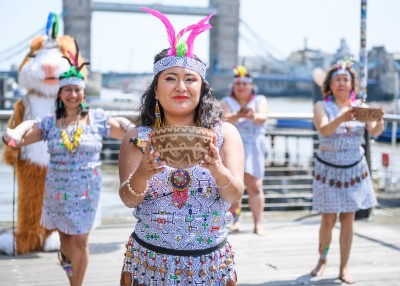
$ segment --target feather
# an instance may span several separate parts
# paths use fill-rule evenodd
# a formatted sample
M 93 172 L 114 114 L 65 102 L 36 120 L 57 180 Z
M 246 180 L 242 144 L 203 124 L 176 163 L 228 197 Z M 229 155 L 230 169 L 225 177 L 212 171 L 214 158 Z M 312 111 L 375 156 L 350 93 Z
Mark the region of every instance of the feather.
M 236 67 L 233 70 L 234 74 L 237 76 L 241 77 L 245 77 L 247 73 L 248 73 L 246 68 L 244 66 L 240 65 Z
M 68 51 L 68 53 L 70 57 L 71 61 L 71 65 L 76 66 L 77 66 L 77 63 L 75 59 L 75 55 L 70 51 Z
M 215 12 L 213 13 L 201 20 L 197 23 L 197 28 L 192 29 L 192 30 L 186 42 L 187 44 L 188 50 L 186 56 L 189 57 L 193 57 L 193 53 L 194 43 L 195 38 L 201 33 L 210 29 L 211 29 L 212 26 L 210 24 L 206 24 L 206 23 L 215 13 Z
M 53 19 L 53 14 L 51 11 L 48 16 L 47 22 L 46 25 L 46 34 L 49 38 L 50 36 L 50 30 L 52 25 Z
M 77 71 L 80 71 L 85 65 L 89 65 L 91 63 L 89 62 L 85 62 L 81 64 L 77 69 Z
M 176 56 L 180 57 L 184 57 L 186 55 L 187 49 L 187 45 L 185 41 L 181 38 L 178 41 L 178 42 L 176 46 Z
M 55 13 L 53 19 L 53 24 L 52 35 L 52 39 L 56 40 L 55 39 L 57 38 L 59 30 L 59 19 L 58 14 Z
M 75 61 L 75 66 L 78 67 L 79 51 L 79 47 L 77 42 L 75 38 L 74 40 L 75 48 L 76 48 Z
M 164 24 L 166 28 L 168 36 L 168 39 L 170 43 L 170 46 L 169 55 L 176 55 L 176 39 L 175 30 L 174 28 L 168 19 L 165 15 L 158 11 L 154 10 L 144 7 L 141 8 L 141 9 L 147 12 L 160 19 Z
M 65 58 L 68 62 L 70 65 L 71 67 L 73 64 L 70 59 L 71 58 L 65 57 L 67 56 L 62 56 L 62 58 Z M 70 53 L 69 50 L 68 52 Z

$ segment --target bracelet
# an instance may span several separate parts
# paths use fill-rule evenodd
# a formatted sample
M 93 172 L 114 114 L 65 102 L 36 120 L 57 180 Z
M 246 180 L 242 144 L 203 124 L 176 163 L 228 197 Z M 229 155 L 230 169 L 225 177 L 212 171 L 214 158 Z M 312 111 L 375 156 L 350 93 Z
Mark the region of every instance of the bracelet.
M 220 186 L 216 185 L 218 189 L 222 189 L 227 187 L 232 183 L 233 175 L 230 171 L 230 176 L 229 181 L 226 185 L 222 186 Z
M 134 173 L 133 171 L 128 177 L 127 184 L 128 190 L 133 194 L 137 196 L 144 197 L 146 193 L 147 189 L 147 187 L 144 192 L 140 193 L 135 191 L 131 186 L 130 182 L 132 177 Z

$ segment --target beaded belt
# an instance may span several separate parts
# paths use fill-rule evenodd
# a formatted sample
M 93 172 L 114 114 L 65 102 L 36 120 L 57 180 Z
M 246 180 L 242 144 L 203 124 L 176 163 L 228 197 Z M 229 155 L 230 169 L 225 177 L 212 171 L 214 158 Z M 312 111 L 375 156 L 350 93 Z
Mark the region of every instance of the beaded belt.
M 203 249 L 197 250 L 179 250 L 171 249 L 153 245 L 146 242 L 141 239 L 133 232 L 131 235 L 137 243 L 146 248 L 157 253 L 179 256 L 199 256 L 209 254 L 223 247 L 227 242 L 227 238 L 226 238 L 221 242 L 215 246 L 210 248 Z
M 323 164 L 331 167 L 338 168 L 350 168 L 355 166 L 360 163 L 363 159 L 363 157 L 360 158 L 357 162 L 347 165 L 338 165 L 327 162 L 321 159 L 320 157 L 316 156 L 316 159 Z

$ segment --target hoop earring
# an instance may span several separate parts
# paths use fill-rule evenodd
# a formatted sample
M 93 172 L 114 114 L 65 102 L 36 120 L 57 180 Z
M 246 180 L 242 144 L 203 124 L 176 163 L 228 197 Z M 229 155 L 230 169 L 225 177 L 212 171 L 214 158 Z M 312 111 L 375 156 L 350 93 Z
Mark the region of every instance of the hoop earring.
M 154 127 L 157 128 L 163 127 L 163 125 L 164 125 L 162 121 L 161 116 L 158 100 L 159 99 L 156 99 L 155 110 L 155 123 Z

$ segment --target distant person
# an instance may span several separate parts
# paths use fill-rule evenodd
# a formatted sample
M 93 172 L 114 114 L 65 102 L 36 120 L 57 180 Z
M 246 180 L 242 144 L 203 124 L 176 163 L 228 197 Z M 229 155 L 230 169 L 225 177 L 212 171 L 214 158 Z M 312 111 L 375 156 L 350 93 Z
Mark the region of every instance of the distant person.
M 100 198 L 101 181 L 102 175 L 100 167 L 101 163 L 99 158 L 102 147 L 102 136 L 118 139 L 122 139 L 130 124 L 129 120 L 119 117 L 110 117 L 110 114 L 99 109 L 92 110 L 86 105 L 84 90 L 85 86 L 84 75 L 80 70 L 88 63 L 80 63 L 80 57 L 76 56 L 72 58 L 67 58 L 71 66 L 69 71 L 61 74 L 59 81 L 59 92 L 55 101 L 56 109 L 55 113 L 43 117 L 41 121 L 31 120 L 24 121 L 14 129 L 8 129 L 2 138 L 9 147 L 21 147 L 43 140 L 47 141 L 50 160 L 46 177 L 41 223 L 47 230 L 58 230 L 61 242 L 59 255 L 60 263 L 65 270 L 71 286 L 78 286 L 82 285 L 89 259 L 88 237 L 90 231 L 100 223 L 100 212 L 98 205 Z
M 268 107 L 265 95 L 256 95 L 254 89 L 253 82 L 253 78 L 244 66 L 239 66 L 234 69 L 234 76 L 231 94 L 222 100 L 222 106 L 226 117 L 229 122 L 235 125 L 239 132 L 243 141 L 245 149 L 245 167 L 244 182 L 248 195 L 248 199 L 254 222 L 254 233 L 260 235 L 266 234 L 262 223 L 262 219 L 264 208 L 264 200 L 263 181 L 265 168 L 266 142 L 265 134 L 267 125 L 268 113 Z M 236 204 L 232 204 L 231 211 L 234 217 L 234 222 L 231 228 L 232 232 L 240 230 L 240 216 L 242 205 L 242 201 Z
M 174 28 L 166 17 L 158 11 L 142 8 L 147 12 L 161 19 L 166 27 L 169 35 L 170 47 L 157 54 L 154 60 L 154 79 L 143 95 L 137 127 L 123 139 L 119 160 L 120 182 L 120 197 L 127 207 L 132 208 L 137 221 L 134 229 L 126 245 L 125 257 L 121 275 L 120 285 L 236 285 L 236 275 L 234 261 L 234 253 L 227 239 L 228 232 L 227 225 L 233 220 L 229 210 L 231 203 L 240 200 L 244 189 L 243 182 L 243 168 L 244 154 L 243 145 L 238 132 L 234 126 L 222 120 L 222 110 L 205 78 L 206 66 L 193 52 L 193 42 L 198 34 L 212 28 L 207 22 L 212 15 L 180 31 L 184 34 L 189 33 L 186 41 L 179 32 L 176 37 Z M 189 168 L 175 169 L 159 159 L 160 153 L 153 150 L 151 138 L 152 129 L 173 125 L 196 126 L 213 130 L 215 136 L 208 153 L 204 155 L 202 163 Z
M 362 146 L 365 127 L 372 136 L 378 136 L 384 129 L 383 110 L 376 121 L 364 122 L 357 121 L 358 116 L 353 107 L 368 107 L 354 98 L 357 93 L 357 76 L 349 59 L 343 59 L 336 64 L 327 72 L 322 86 L 323 100 L 316 103 L 314 110 L 314 124 L 319 133 L 319 147 L 315 161 L 313 187 L 313 210 L 322 214 L 319 236 L 319 249 L 320 255 L 317 265 L 311 272 L 311 276 L 318 276 L 323 274 L 327 263 L 327 256 L 332 237 L 332 230 L 337 220 L 338 214 L 341 226 L 340 231 L 340 260 L 339 279 L 348 284 L 352 284 L 356 280 L 349 274 L 348 264 L 353 235 L 353 223 L 356 211 L 360 209 L 367 209 L 377 205 L 370 173 Z

